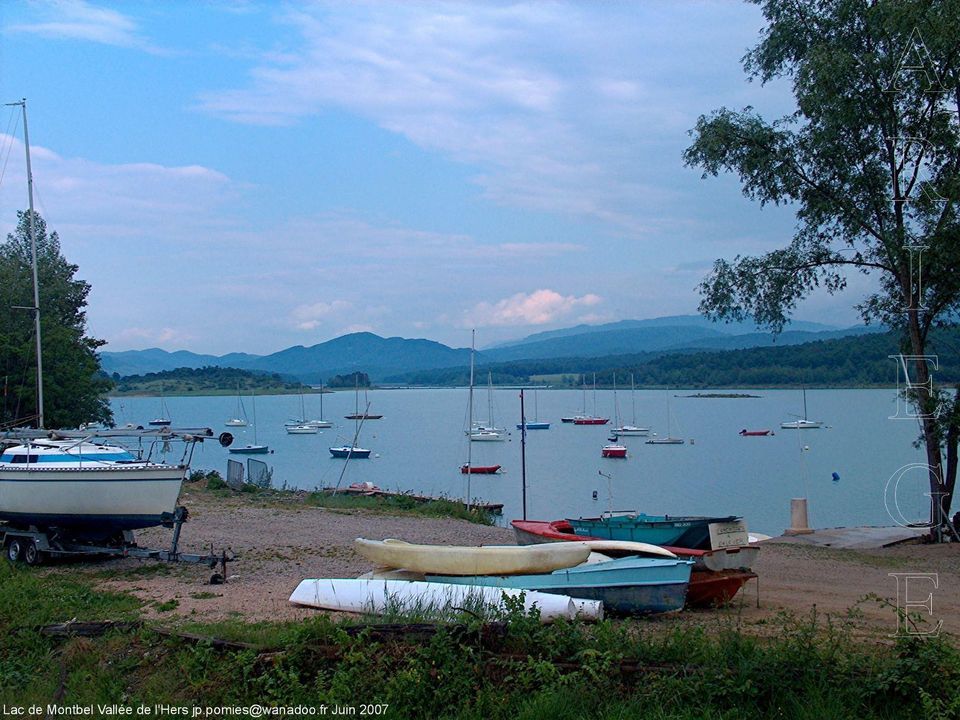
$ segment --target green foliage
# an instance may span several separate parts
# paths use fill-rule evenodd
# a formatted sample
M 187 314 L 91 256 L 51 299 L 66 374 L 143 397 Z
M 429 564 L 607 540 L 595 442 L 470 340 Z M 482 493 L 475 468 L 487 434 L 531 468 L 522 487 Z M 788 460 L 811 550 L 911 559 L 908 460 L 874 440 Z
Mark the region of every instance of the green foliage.
M 88 422 L 112 422 L 112 414 L 104 395 L 112 383 L 101 371 L 96 351 L 105 342 L 87 336 L 85 309 L 91 285 L 74 277 L 79 268 L 62 257 L 57 232 L 47 233 L 46 222 L 34 212 L 41 319 L 45 425 L 52 428 L 72 428 Z M 4 379 L 3 403 L 0 407 L 0 425 L 28 421 L 35 425 L 37 409 L 36 345 L 33 312 L 15 307 L 33 308 L 33 290 L 29 233 L 29 211 L 18 212 L 18 227 L 0 247 L 0 302 L 5 318 L 0 325 L 0 372 Z
M 386 717 L 512 720 L 516 718 L 798 718 L 954 718 L 960 703 L 960 654 L 947 638 L 900 637 L 893 648 L 872 646 L 855 639 L 853 627 L 811 615 L 804 617 L 784 615 L 768 624 L 765 637 L 745 636 L 733 620 L 719 620 L 714 628 L 677 623 L 672 631 L 648 620 L 606 621 L 593 625 L 563 622 L 543 626 L 516 601 L 508 604 L 500 619 L 506 634 L 490 640 L 476 620 L 441 625 L 427 635 L 376 636 L 377 626 L 357 626 L 319 614 L 303 621 L 248 624 L 238 620 L 188 624 L 180 629 L 194 635 L 256 645 L 257 649 L 216 649 L 209 641 L 192 642 L 143 630 L 94 638 L 56 639 L 39 634 L 37 626 L 74 617 L 85 620 L 127 617 L 137 603 L 121 595 L 94 590 L 88 582 L 2 566 L 0 574 L 0 704 L 50 703 L 65 675 L 63 703 L 175 704 L 202 707 L 241 705 L 390 704 Z
M 353 388 L 357 387 L 368 388 L 371 386 L 369 376 L 365 373 L 359 371 L 345 375 L 336 375 L 329 379 L 327 386 L 330 388 Z
M 255 391 L 274 393 L 313 392 L 297 381 L 288 380 L 276 373 L 255 372 L 224 367 L 209 366 L 201 368 L 191 368 L 183 367 L 173 370 L 122 377 L 117 380 L 114 395 L 201 395 L 238 393 L 250 394 Z
M 494 519 L 491 513 L 481 508 L 473 507 L 468 511 L 463 503 L 445 499 L 438 499 L 424 502 L 413 497 L 401 495 L 385 495 L 361 496 L 345 493 L 332 494 L 328 492 L 313 492 L 307 498 L 307 504 L 333 509 L 363 509 L 395 515 L 413 515 L 431 517 L 452 517 L 486 525 L 494 525 Z

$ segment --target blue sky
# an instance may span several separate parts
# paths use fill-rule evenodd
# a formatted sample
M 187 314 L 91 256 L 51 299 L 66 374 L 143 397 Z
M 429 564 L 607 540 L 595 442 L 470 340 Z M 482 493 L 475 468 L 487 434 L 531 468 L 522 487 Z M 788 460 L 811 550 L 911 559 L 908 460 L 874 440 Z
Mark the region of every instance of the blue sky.
M 789 208 L 763 208 L 742 198 L 736 177 L 703 180 L 680 160 L 697 117 L 716 108 L 754 106 L 771 118 L 793 109 L 788 85 L 748 83 L 739 62 L 764 25 L 758 7 L 731 1 L 457 3 L 180 1 L 111 3 L 9 0 L 0 4 L 0 101 L 27 99 L 37 208 L 61 238 L 63 252 L 93 287 L 88 308 L 89 331 L 114 350 L 158 347 L 220 354 L 232 351 L 268 353 L 296 344 L 311 345 L 358 329 L 466 346 L 473 327 L 482 345 L 568 325 L 696 312 L 696 286 L 715 258 L 763 252 L 786 242 L 794 224 Z M 13 108 L 2 108 L 0 144 L 6 163 L 0 183 L 0 233 L 8 233 L 26 202 L 22 133 Z M 852 296 L 810 298 L 797 317 L 842 325 L 857 322 L 851 306 L 864 281 L 852 278 Z

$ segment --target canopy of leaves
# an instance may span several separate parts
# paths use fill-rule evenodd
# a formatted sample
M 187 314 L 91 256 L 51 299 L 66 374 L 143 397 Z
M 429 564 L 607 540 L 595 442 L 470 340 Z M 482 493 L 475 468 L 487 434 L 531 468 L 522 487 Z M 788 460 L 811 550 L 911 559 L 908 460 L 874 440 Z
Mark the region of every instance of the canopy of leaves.
M 101 373 L 96 350 L 105 342 L 87 336 L 85 310 L 91 285 L 74 277 L 79 267 L 70 263 L 62 256 L 57 232 L 47 233 L 46 222 L 34 213 L 39 288 L 44 391 L 45 426 L 53 428 L 67 428 L 90 422 L 111 422 L 112 414 L 103 394 L 110 388 L 112 382 Z M 17 228 L 0 247 L 0 312 L 5 320 L 0 325 L 0 371 L 4 385 L 3 403 L 0 409 L 0 422 L 4 426 L 25 422 L 35 425 L 37 413 L 36 352 L 34 324 L 31 249 L 28 212 L 19 212 Z

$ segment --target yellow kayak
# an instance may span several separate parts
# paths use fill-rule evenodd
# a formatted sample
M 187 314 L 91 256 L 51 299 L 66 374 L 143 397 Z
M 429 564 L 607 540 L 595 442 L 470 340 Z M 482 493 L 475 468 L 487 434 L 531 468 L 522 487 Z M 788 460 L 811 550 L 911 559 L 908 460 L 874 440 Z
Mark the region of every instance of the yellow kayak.
M 590 546 L 582 542 L 548 543 L 518 546 L 484 546 L 478 547 L 411 544 L 400 540 L 388 539 L 380 541 L 357 538 L 354 544 L 359 553 L 380 567 L 401 568 L 419 573 L 445 575 L 514 575 L 547 573 L 560 569 L 576 566 L 586 561 L 590 553 Z

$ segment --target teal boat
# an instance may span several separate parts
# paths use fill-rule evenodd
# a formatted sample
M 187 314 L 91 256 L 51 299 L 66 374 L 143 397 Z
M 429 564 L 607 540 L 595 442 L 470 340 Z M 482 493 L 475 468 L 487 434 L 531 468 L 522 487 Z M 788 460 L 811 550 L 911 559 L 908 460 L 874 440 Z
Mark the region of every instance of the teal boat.
M 677 559 L 659 559 L 631 556 L 625 558 L 588 562 L 575 567 L 542 574 L 505 576 L 462 576 L 426 575 L 426 581 L 504 588 L 510 588 L 566 595 L 576 598 L 602 601 L 606 611 L 623 614 L 647 614 L 667 612 L 681 609 L 685 602 L 693 561 Z
M 567 519 L 572 526 L 576 535 L 615 540 L 623 540 L 693 549 L 710 549 L 709 524 L 714 523 L 730 523 L 741 519 L 736 516 L 717 517 L 695 516 L 657 516 L 633 513 L 621 515 L 614 515 L 592 518 Z

